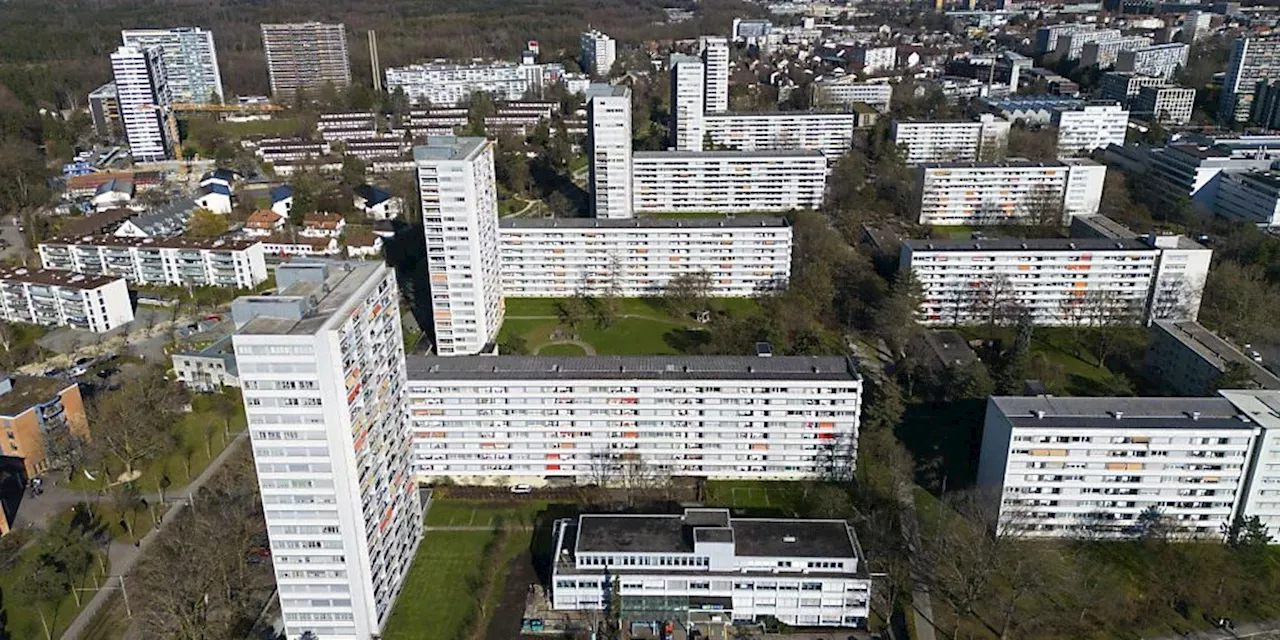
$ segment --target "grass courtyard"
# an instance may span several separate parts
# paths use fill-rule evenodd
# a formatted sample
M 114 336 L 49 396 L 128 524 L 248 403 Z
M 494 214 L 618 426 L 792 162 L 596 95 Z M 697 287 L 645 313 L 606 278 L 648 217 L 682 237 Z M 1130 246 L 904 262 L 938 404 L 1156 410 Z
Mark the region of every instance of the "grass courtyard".
M 701 326 L 693 319 L 672 314 L 660 298 L 626 298 L 620 300 L 620 314 L 610 326 L 604 327 L 594 318 L 588 317 L 576 330 L 562 326 L 559 310 L 562 299 L 538 298 L 507 298 L 505 318 L 498 342 L 508 342 L 515 337 L 522 340 L 527 353 L 541 355 L 590 355 L 593 350 L 595 355 L 667 355 L 680 353 L 680 332 L 700 330 Z M 731 314 L 744 312 L 754 308 L 757 303 L 748 299 L 717 299 L 710 303 L 711 310 Z
M 737 510 L 746 510 L 795 511 L 804 501 L 802 483 L 761 481 L 723 481 L 707 481 L 705 500 L 707 507 L 725 507 Z

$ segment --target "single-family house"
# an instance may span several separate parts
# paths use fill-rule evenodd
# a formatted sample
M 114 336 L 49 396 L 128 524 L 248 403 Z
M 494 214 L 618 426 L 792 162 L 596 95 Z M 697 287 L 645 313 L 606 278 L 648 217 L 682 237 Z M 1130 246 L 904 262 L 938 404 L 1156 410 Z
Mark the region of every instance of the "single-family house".
M 367 230 L 362 229 L 349 231 L 344 235 L 348 258 L 369 258 L 381 255 L 383 241 L 381 237 Z
M 300 235 L 307 237 L 339 237 L 347 225 L 340 214 L 324 212 L 307 213 L 303 220 Z
M 403 199 L 392 195 L 388 192 L 372 185 L 365 184 L 355 188 L 354 207 L 373 220 L 384 220 L 397 217 L 402 213 Z
M 231 187 L 221 182 L 211 182 L 201 187 L 195 201 L 200 207 L 216 213 L 225 215 L 231 213 L 233 202 Z
M 293 191 L 291 185 L 281 185 L 270 189 L 269 193 L 271 202 L 271 210 L 283 217 L 287 218 L 291 213 L 294 201 Z
M 244 234 L 250 236 L 269 236 L 278 232 L 283 228 L 286 218 L 273 211 L 264 209 L 256 211 L 248 217 L 244 226 Z
M 132 180 L 125 178 L 115 178 L 107 181 L 98 186 L 92 197 L 91 202 L 96 211 L 123 206 L 132 200 L 134 193 L 134 186 Z
M 296 256 L 313 257 L 333 256 L 341 253 L 337 237 L 305 237 L 294 234 L 281 233 L 262 238 L 263 247 L 266 254 L 282 257 L 292 257 Z

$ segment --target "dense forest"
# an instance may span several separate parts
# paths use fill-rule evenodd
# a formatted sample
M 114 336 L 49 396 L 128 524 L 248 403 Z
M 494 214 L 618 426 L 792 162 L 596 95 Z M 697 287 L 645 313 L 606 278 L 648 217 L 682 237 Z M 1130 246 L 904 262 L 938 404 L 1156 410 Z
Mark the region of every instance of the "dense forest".
M 366 0 L 357 3 L 326 0 L 11 0 L 0 4 L 0 80 L 21 103 L 63 108 L 84 106 L 86 93 L 110 78 L 109 55 L 119 44 L 121 28 L 197 26 L 213 30 L 227 95 L 265 94 L 269 90 L 259 27 L 260 23 L 314 20 L 345 22 L 354 77 L 360 82 L 371 82 L 366 31 L 376 29 L 383 68 L 427 59 L 489 57 L 515 59 L 528 40 L 540 41 L 544 60 L 575 58 L 579 34 L 590 24 L 626 43 L 672 38 L 690 38 L 706 32 L 727 32 L 733 17 L 757 15 L 762 9 L 736 0 L 458 0 Z M 698 7 L 697 19 L 673 25 L 664 24 L 663 6 Z

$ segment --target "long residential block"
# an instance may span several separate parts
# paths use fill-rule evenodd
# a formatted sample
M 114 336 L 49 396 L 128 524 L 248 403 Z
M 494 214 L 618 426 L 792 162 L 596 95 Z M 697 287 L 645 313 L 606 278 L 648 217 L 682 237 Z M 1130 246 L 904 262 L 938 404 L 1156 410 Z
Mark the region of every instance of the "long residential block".
M 682 514 L 660 515 L 634 514 L 583 514 L 574 519 L 557 520 L 553 527 L 552 609 L 559 610 L 607 610 L 615 581 L 622 611 L 643 610 L 659 600 L 676 611 L 675 615 L 694 621 L 714 619 L 752 621 L 767 615 L 792 626 L 862 627 L 867 623 L 872 581 L 858 540 L 844 520 L 735 518 L 725 509 L 689 509 Z
M 1151 338 L 1145 358 L 1146 375 L 1162 385 L 1165 391 L 1184 396 L 1204 396 L 1214 394 L 1219 388 L 1223 375 L 1228 373 L 1229 367 L 1238 367 L 1248 378 L 1247 382 L 1236 382 L 1240 387 L 1280 390 L 1280 379 L 1238 348 L 1196 322 L 1163 320 L 1152 323 Z
M 421 480 L 448 478 L 461 483 L 488 484 L 568 482 L 626 486 L 675 476 L 793 480 L 850 477 L 855 467 L 863 385 L 854 363 L 846 358 L 785 356 L 557 357 L 477 356 L 409 358 L 409 409 L 415 435 L 415 470 Z
M 1158 77 L 1166 81 L 1171 79 L 1177 70 L 1187 65 L 1190 46 L 1184 43 L 1168 43 L 1122 51 L 1117 54 L 1115 65 L 1118 71 Z
M 550 219 L 509 218 L 500 222 L 502 291 L 508 297 L 567 297 L 575 295 L 638 297 L 660 296 L 675 277 L 705 274 L 709 296 L 750 297 L 784 288 L 790 277 L 792 230 L 783 218 L 762 215 L 725 218 L 643 218 L 624 220 L 572 218 Z
M 831 106 L 851 106 L 857 103 L 864 103 L 878 108 L 885 113 L 889 110 L 892 98 L 893 86 L 887 83 L 874 83 L 858 82 L 857 76 L 852 74 L 842 77 L 813 82 L 813 102 L 820 105 Z
M 972 241 L 950 240 L 903 240 L 900 269 L 911 270 L 923 293 L 919 320 L 926 325 L 1012 324 L 1024 312 L 1034 324 L 1053 326 L 1110 326 L 1162 319 L 1194 320 L 1198 313 L 1212 251 L 1180 235 L 1137 238 L 1007 239 Z
M 1034 162 L 1023 159 L 1010 159 L 1002 162 L 952 163 L 924 164 L 917 169 L 917 188 L 920 224 L 939 225 L 988 225 L 1018 223 L 1064 223 L 1074 216 L 1097 213 L 1100 204 L 1107 166 L 1085 159 L 1065 159 L 1054 162 Z
M 110 331 L 134 319 L 134 313 L 125 281 L 117 277 L 96 276 L 60 271 L 21 268 L 0 269 L 0 313 L 5 321 L 50 326 L 65 326 L 96 332 Z
M 852 145 L 854 131 L 859 124 L 859 115 L 853 111 L 843 112 L 783 112 L 706 114 L 702 120 L 704 133 L 715 147 L 726 147 L 745 152 L 784 150 L 818 150 L 834 158 L 846 153 Z
M 672 151 L 668 152 L 638 152 L 633 154 L 633 208 L 635 212 L 726 212 L 787 211 L 797 209 L 815 209 L 821 206 L 825 190 L 827 166 L 826 157 L 819 151 L 780 151 L 756 152 L 722 151 L 694 152 Z
M 58 237 L 38 246 L 43 268 L 94 275 L 121 277 L 134 284 L 149 285 L 206 286 L 252 288 L 266 280 L 268 276 L 262 242 L 232 239 L 138 238 L 108 236 Z
M 892 131 L 893 143 L 905 151 L 905 162 L 910 165 L 932 162 L 977 161 L 982 160 L 991 161 L 1001 159 L 1007 150 L 1010 125 L 1008 121 L 990 114 L 984 114 L 974 121 L 894 121 Z
M 1058 130 L 1057 153 L 1061 156 L 1089 153 L 1096 149 L 1102 149 L 1111 144 L 1124 145 L 1128 124 L 1129 112 L 1118 104 L 1089 104 L 1076 109 L 1067 109 L 1055 111 L 1052 117 L 1052 123 Z

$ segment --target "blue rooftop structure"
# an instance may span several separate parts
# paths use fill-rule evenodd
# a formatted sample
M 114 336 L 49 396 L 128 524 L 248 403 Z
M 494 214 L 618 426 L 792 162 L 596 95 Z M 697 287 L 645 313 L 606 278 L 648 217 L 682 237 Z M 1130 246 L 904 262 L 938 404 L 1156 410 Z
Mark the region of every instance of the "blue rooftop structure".
M 200 195 L 206 195 L 211 193 L 215 193 L 228 196 L 229 198 L 232 194 L 231 189 L 226 184 L 219 182 L 213 182 L 203 186 L 200 191 Z
M 367 184 L 358 186 L 355 190 L 356 195 L 365 200 L 365 207 L 372 207 L 382 203 L 392 198 L 391 194 L 377 187 Z
M 292 197 L 293 195 L 292 187 L 289 185 L 282 185 L 271 188 L 269 193 L 272 204 L 277 203 Z

